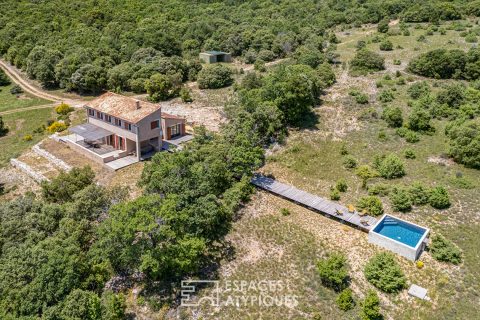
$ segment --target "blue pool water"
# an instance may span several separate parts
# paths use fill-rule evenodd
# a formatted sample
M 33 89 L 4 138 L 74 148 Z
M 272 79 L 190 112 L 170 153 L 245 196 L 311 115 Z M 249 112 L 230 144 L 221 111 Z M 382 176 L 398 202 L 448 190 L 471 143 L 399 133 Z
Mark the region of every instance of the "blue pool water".
M 426 230 L 417 226 L 396 219 L 392 217 L 386 216 L 375 228 L 373 231 L 387 237 L 400 242 L 411 247 L 415 248 L 418 243 L 422 237 Z

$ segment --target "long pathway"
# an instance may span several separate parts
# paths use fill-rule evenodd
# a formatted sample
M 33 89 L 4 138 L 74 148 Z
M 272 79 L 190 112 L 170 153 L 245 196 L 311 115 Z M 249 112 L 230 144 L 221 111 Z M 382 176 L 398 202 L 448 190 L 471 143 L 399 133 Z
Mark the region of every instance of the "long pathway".
M 262 175 L 257 174 L 252 178 L 251 183 L 256 186 L 271 193 L 296 203 L 309 209 L 323 214 L 338 221 L 354 226 L 364 231 L 368 232 L 373 225 L 377 222 L 377 218 L 366 215 L 361 215 L 355 210 L 353 213 L 349 212 L 348 208 L 337 203 L 317 196 L 267 177 Z

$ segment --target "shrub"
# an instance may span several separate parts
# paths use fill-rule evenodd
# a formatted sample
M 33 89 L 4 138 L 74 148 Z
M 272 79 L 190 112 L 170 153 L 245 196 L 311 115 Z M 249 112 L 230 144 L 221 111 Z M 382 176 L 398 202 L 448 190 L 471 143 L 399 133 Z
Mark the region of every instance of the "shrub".
M 6 126 L 4 122 L 2 117 L 0 115 L 0 137 L 5 136 L 8 132 L 9 130 Z
M 11 80 L 9 78 L 5 73 L 4 71 L 0 69 L 0 87 L 3 86 L 7 86 L 11 84 Z
M 341 293 L 337 296 L 336 303 L 340 310 L 347 311 L 352 309 L 355 305 L 355 303 L 353 297 L 353 293 L 351 289 L 347 288 L 340 292 Z
M 474 43 L 478 42 L 478 40 L 475 34 L 471 33 L 469 34 L 465 37 L 465 41 L 468 43 Z
M 364 320 L 379 320 L 383 319 L 383 316 L 380 311 L 380 301 L 378 297 L 378 296 L 374 290 L 369 290 L 364 300 L 362 301 L 361 306 L 361 319 Z
M 406 212 L 410 211 L 412 207 L 412 203 L 410 194 L 406 189 L 402 188 L 394 188 L 392 192 L 389 195 L 389 197 L 392 207 L 395 211 Z
M 379 129 L 378 135 L 378 139 L 383 141 L 387 139 L 387 135 L 385 131 L 382 128 L 380 131 Z
M 139 78 L 135 79 L 130 79 L 129 82 L 129 86 L 134 93 L 142 93 L 146 92 L 145 85 L 147 79 L 143 78 Z
M 326 62 L 323 63 L 317 67 L 317 71 L 319 78 L 322 82 L 328 86 L 329 86 L 333 85 L 336 81 L 336 77 L 334 72 L 330 64 Z
M 343 155 L 347 155 L 349 154 L 348 149 L 346 145 L 346 144 L 343 143 L 340 148 L 340 154 Z
M 371 195 L 388 196 L 391 190 L 391 189 L 390 185 L 386 184 L 379 183 L 368 187 L 368 194 Z
M 433 258 L 439 261 L 448 262 L 455 264 L 461 263 L 462 259 L 462 254 L 459 248 L 442 236 L 440 235 L 434 235 L 432 238 L 431 243 L 429 247 L 429 250 Z
M 59 319 L 77 319 L 92 320 L 101 318 L 101 306 L 100 299 L 95 292 L 78 289 L 75 289 L 71 291 L 62 304 L 60 315 Z
M 462 105 L 466 97 L 466 89 L 464 85 L 460 83 L 455 83 L 446 86 L 445 88 L 438 93 L 436 99 L 439 104 L 445 104 L 453 108 L 457 108 Z
M 287 216 L 291 214 L 290 213 L 289 209 L 285 208 L 281 208 L 280 212 L 283 216 Z
M 408 68 L 411 72 L 424 76 L 434 78 L 448 79 L 461 76 L 462 71 L 465 69 L 466 61 L 466 53 L 458 49 L 449 50 L 443 49 L 436 49 L 420 55 L 410 61 Z
M 255 50 L 249 49 L 244 55 L 244 60 L 246 64 L 252 64 L 256 61 L 257 57 L 257 54 Z
M 395 293 L 405 288 L 406 284 L 406 279 L 400 267 L 397 263 L 393 254 L 384 252 L 382 252 L 372 257 L 367 263 L 364 270 L 365 278 L 373 285 L 384 292 L 391 293 Z
M 321 260 L 317 263 L 317 268 L 323 285 L 333 289 L 339 291 L 345 288 L 348 282 L 348 273 L 347 262 L 346 258 L 343 254 L 339 253 L 331 253 L 328 258 Z
M 370 215 L 374 216 L 378 216 L 384 213 L 382 202 L 377 196 L 365 196 L 361 198 L 360 198 L 357 205 L 359 208 L 363 209 Z
M 126 305 L 126 299 L 125 295 L 121 294 L 122 293 L 116 294 L 112 292 L 106 291 L 102 296 L 102 319 L 111 320 L 119 320 L 126 319 L 126 313 L 125 315 Z
M 393 50 L 393 44 L 390 40 L 386 39 L 380 43 L 379 48 L 382 51 L 389 51 Z
M 440 186 L 436 186 L 438 187 L 435 187 L 430 190 L 429 199 L 429 204 L 433 207 L 437 209 L 444 209 L 449 207 L 450 205 L 450 201 L 449 196 L 447 191 L 444 187 Z
M 415 154 L 414 150 L 413 150 L 409 148 L 408 148 L 406 149 L 405 149 L 403 154 L 406 159 L 414 159 L 416 158 L 416 154 Z
M 46 129 L 45 125 L 42 124 L 42 125 L 33 130 L 33 133 L 43 133 Z
M 404 165 L 400 158 L 393 154 L 389 154 L 380 161 L 378 163 L 377 169 L 381 176 L 386 179 L 390 179 L 399 178 L 405 175 Z
M 368 180 L 370 179 L 378 176 L 378 172 L 371 168 L 370 166 L 366 165 L 361 165 L 356 171 L 356 175 L 360 177 L 362 180 L 362 187 L 365 188 L 366 188 Z
M 407 130 L 405 136 L 405 140 L 409 143 L 415 143 L 421 140 L 417 133 L 414 132 L 410 130 Z
M 178 96 L 180 89 L 181 84 L 181 80 L 180 75 L 166 75 L 158 73 L 151 76 L 145 83 L 145 89 L 149 95 L 149 99 L 154 102 L 164 101 L 174 97 Z
M 93 184 L 95 176 L 95 174 L 89 166 L 81 168 L 74 167 L 70 172 L 60 172 L 60 174 L 49 182 L 45 181 L 41 184 L 43 198 L 48 202 L 57 203 L 62 203 L 71 202 L 75 193 L 86 188 L 88 186 Z
M 410 197 L 414 205 L 424 205 L 428 203 L 429 201 L 429 190 L 419 182 L 414 182 L 409 188 Z
M 351 64 L 353 71 L 356 71 L 360 73 L 365 73 L 377 71 L 384 70 L 384 58 L 378 54 L 374 52 L 369 51 L 365 49 L 357 50 L 355 57 L 352 59 Z
M 360 104 L 366 104 L 369 102 L 368 95 L 359 91 L 360 90 L 354 89 L 349 92 L 349 95 L 355 97 L 355 101 Z
M 386 121 L 388 126 L 396 128 L 396 127 L 400 127 L 403 125 L 403 121 L 402 110 L 398 107 L 388 107 L 386 108 L 385 108 L 382 114 L 382 119 Z
M 366 42 L 363 40 L 358 40 L 355 46 L 358 50 L 362 49 L 366 47 Z
M 257 55 L 257 59 L 258 59 L 262 60 L 266 62 L 273 61 L 275 58 L 275 53 L 270 50 L 260 50 Z
M 480 120 L 477 119 L 463 122 L 459 125 L 454 125 L 446 132 L 450 140 L 449 141 L 450 146 L 449 153 L 456 162 L 463 164 L 469 167 L 480 169 Z
M 233 82 L 233 72 L 231 68 L 225 65 L 219 64 L 214 64 L 203 68 L 198 74 L 198 84 L 200 89 L 213 89 L 225 87 L 231 85 Z
M 381 33 L 387 33 L 389 29 L 389 23 L 388 19 L 384 19 L 380 21 L 377 26 L 377 31 Z
M 25 141 L 29 141 L 33 140 L 33 139 L 32 135 L 28 134 L 24 136 L 23 139 Z
M 407 91 L 411 98 L 414 99 L 418 99 L 429 94 L 430 94 L 431 90 L 429 84 L 425 81 L 420 81 L 422 82 L 417 82 L 413 84 L 409 87 Z
M 355 95 L 355 101 L 359 104 L 367 104 L 369 102 L 368 97 L 368 95 L 363 93 L 359 93 Z
M 394 96 L 393 92 L 390 90 L 383 90 L 378 97 L 378 100 L 385 103 L 393 101 L 395 97 Z
M 314 47 L 303 46 L 299 46 L 301 47 L 298 47 L 293 55 L 294 60 L 298 64 L 303 64 L 308 65 L 313 68 L 317 68 L 318 66 L 324 62 L 324 57 L 322 52 L 318 49 Z M 267 61 L 269 60 L 264 60 Z
M 358 167 L 357 166 L 357 161 L 354 157 L 350 155 L 346 155 L 343 159 L 343 163 L 344 167 L 349 169 Z
M 188 103 L 193 102 L 193 99 L 191 95 L 191 91 L 190 89 L 186 87 L 182 87 L 180 91 L 180 98 L 181 98 L 183 102 Z
M 24 92 L 22 88 L 18 85 L 15 85 L 11 87 L 10 92 L 11 94 L 15 95 L 20 94 Z
M 419 261 L 416 262 L 416 266 L 418 269 L 422 269 L 424 266 L 424 262 L 419 260 Z
M 262 59 L 257 59 L 254 64 L 254 70 L 255 70 L 259 72 L 267 72 L 266 65 L 265 61 L 261 60 Z
M 394 65 L 401 65 L 401 60 L 397 59 L 394 59 L 393 62 Z
M 56 107 L 55 108 L 55 112 L 58 114 L 62 115 L 66 115 L 74 111 L 74 108 L 73 108 L 67 104 L 62 102 L 61 104 Z
M 340 200 L 340 194 L 338 189 L 332 187 L 330 193 L 330 199 L 336 201 Z
M 346 181 L 344 180 L 346 179 L 338 179 L 336 183 L 336 189 L 341 192 L 346 192 L 348 190 L 348 186 Z
M 54 133 L 63 131 L 67 129 L 67 125 L 63 122 L 58 122 L 56 121 L 47 127 L 47 131 L 50 133 Z
M 428 111 L 421 109 L 417 107 L 413 109 L 408 119 L 407 126 L 410 130 L 424 132 L 431 131 L 434 129 L 433 128 L 430 123 L 431 117 L 430 113 Z

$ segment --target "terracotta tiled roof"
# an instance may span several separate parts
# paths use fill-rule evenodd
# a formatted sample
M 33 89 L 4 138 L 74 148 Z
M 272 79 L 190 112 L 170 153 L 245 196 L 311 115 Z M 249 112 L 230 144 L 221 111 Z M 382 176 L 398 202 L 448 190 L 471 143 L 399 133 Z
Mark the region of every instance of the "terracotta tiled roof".
M 179 116 L 166 113 L 162 112 L 162 113 L 161 117 L 167 119 L 176 119 L 185 120 L 185 117 L 183 117 Z
M 161 109 L 161 105 L 143 101 L 110 92 L 108 92 L 87 103 L 86 106 L 99 111 L 118 118 L 132 123 L 136 123 L 153 113 Z

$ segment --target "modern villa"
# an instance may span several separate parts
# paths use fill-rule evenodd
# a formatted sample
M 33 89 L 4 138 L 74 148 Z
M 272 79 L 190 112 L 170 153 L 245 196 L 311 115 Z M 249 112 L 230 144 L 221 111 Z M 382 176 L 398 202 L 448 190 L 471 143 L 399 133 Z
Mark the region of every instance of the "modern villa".
M 106 165 L 113 169 L 118 169 L 151 157 L 156 152 L 160 151 L 170 144 L 172 139 L 180 138 L 185 136 L 185 118 L 168 114 L 162 114 L 160 104 L 151 103 L 109 92 L 86 104 L 87 122 L 69 129 L 71 134 L 60 139 L 67 143 L 73 148 L 93 160 Z

